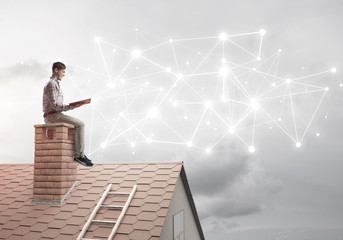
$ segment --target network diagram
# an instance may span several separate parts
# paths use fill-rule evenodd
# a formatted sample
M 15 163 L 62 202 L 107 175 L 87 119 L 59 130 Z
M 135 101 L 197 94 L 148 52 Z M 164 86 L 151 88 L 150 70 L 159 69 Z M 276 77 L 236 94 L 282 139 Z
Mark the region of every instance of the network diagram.
M 320 136 L 320 129 L 315 123 L 318 118 L 326 118 L 325 102 L 333 88 L 338 87 L 335 78 L 336 67 L 330 67 L 311 72 L 302 66 L 299 71 L 289 73 L 282 70 L 282 49 L 277 49 L 267 56 L 263 51 L 266 32 L 264 29 L 254 32 L 234 34 L 224 33 L 211 37 L 179 38 L 162 40 L 154 36 L 147 36 L 135 29 L 135 39 L 128 37 L 119 43 L 113 43 L 96 36 L 94 43 L 98 50 L 98 58 L 92 66 L 82 68 L 89 80 L 80 85 L 81 90 L 88 89 L 84 96 L 92 96 L 92 112 L 90 144 L 90 154 L 109 148 L 129 146 L 134 154 L 135 148 L 150 144 L 162 145 L 171 144 L 199 150 L 209 154 L 226 138 L 235 138 L 246 146 L 247 151 L 253 153 L 256 149 L 256 137 L 269 129 L 275 129 L 288 138 L 298 149 L 307 135 Z M 95 142 L 91 139 L 102 139 L 102 142 Z M 97 134 L 97 138 L 92 137 Z

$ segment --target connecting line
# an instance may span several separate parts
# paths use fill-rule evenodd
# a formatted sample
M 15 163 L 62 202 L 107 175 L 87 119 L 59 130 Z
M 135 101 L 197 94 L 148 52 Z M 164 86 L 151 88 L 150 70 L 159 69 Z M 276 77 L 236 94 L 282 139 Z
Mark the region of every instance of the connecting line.
M 242 50 L 255 58 L 257 57 L 252 53 L 239 45 L 230 40 L 228 40 L 228 41 Z
M 329 70 L 327 71 L 325 71 L 314 74 L 301 77 L 293 79 L 293 81 L 295 81 L 311 77 L 319 75 L 325 74 L 332 71 Z
M 181 41 L 185 41 L 198 40 L 214 39 L 217 39 L 217 37 L 204 37 L 202 38 L 195 38 L 181 39 L 173 39 L 173 42 Z
M 102 49 L 100 45 L 100 42 L 98 45 L 102 58 L 103 62 L 105 66 L 106 71 L 108 80 L 108 82 L 111 82 L 110 74 L 108 68 L 104 55 Z
M 291 103 L 292 112 L 293 118 L 294 128 L 296 136 L 296 140 L 298 141 L 298 136 L 296 123 L 295 116 L 293 101 L 291 93 L 290 86 L 288 86 L 289 96 Z
M 319 89 L 319 90 L 308 91 L 289 94 L 285 95 L 288 96 L 293 96 L 307 94 L 321 92 L 323 92 L 323 89 Z M 286 96 L 284 95 L 280 95 L 276 96 L 263 98 L 257 98 L 260 100 L 268 100 L 278 98 L 283 98 Z
M 126 70 L 133 60 L 133 58 L 130 59 L 130 60 L 123 69 L 120 73 L 116 78 L 116 81 L 118 81 L 121 76 L 125 71 Z
M 241 36 L 251 35 L 260 34 L 259 32 L 249 32 L 251 33 L 246 33 L 236 34 L 228 35 L 228 37 L 232 37 Z
M 317 113 L 320 106 L 321 105 L 324 98 L 327 92 L 324 92 L 324 93 L 316 109 L 309 122 L 306 128 L 302 137 L 301 138 L 300 142 L 302 141 L 306 134 L 309 128 L 309 127 L 311 124 L 314 118 Z
M 175 62 L 177 67 L 177 71 L 180 72 L 180 71 L 177 59 L 174 47 L 173 42 L 170 42 L 172 49 L 174 57 Z
M 254 144 L 255 128 L 256 126 L 256 111 L 254 111 L 254 117 L 253 128 L 251 145 L 253 146 Z
M 292 84 L 297 84 L 302 86 L 316 88 L 322 90 L 323 90 L 323 87 L 312 85 L 303 83 L 295 82 Z
M 129 131 L 135 126 L 146 120 L 145 118 L 144 118 L 140 120 L 134 124 L 131 124 L 131 126 L 125 130 L 120 133 L 109 141 L 110 142 L 111 142 L 117 139 L 121 136 L 128 131 Z
M 169 41 L 165 41 L 165 42 L 160 43 L 156 45 L 142 51 L 142 53 L 149 51 L 160 46 L 167 44 Z
M 72 77 L 71 79 L 72 81 L 75 86 L 79 91 L 82 95 L 84 98 L 85 96 L 84 92 L 80 89 L 79 85 L 77 85 L 73 79 Z
M 273 123 L 277 125 L 287 136 L 295 142 L 297 141 L 287 132 L 286 132 L 280 124 L 278 124 L 278 122 L 273 119 L 268 113 L 261 108 L 261 109 L 267 117 L 269 117 Z
M 131 52 L 131 50 L 121 47 L 118 46 L 106 41 L 102 40 L 101 41 L 101 42 L 109 45 L 112 47 L 114 47 L 120 49 L 129 53 Z
M 133 128 L 139 133 L 146 139 L 147 138 L 142 131 L 138 129 L 135 125 L 132 125 L 132 129 Z M 130 125 L 132 124 L 128 121 L 130 120 L 124 117 L 123 117 Z M 136 137 L 135 142 L 137 139 Z
M 195 130 L 193 134 L 193 136 L 192 136 L 190 141 L 193 141 L 194 137 L 197 132 L 202 121 L 206 112 L 206 108 L 203 112 L 203 113 L 201 117 Z
M 186 139 L 182 136 L 171 126 L 166 122 L 163 120 L 161 120 L 164 125 L 165 125 L 171 130 L 185 142 L 186 142 Z

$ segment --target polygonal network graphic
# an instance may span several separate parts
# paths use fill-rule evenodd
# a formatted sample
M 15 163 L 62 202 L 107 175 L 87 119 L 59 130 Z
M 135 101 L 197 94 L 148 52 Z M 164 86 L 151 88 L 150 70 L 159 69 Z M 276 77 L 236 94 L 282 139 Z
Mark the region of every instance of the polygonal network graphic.
M 269 56 L 263 53 L 263 39 L 266 33 L 263 29 L 256 32 L 237 34 L 222 33 L 213 37 L 161 40 L 157 37 L 142 33 L 136 29 L 132 35 L 118 37 L 120 43 L 110 43 L 96 36 L 95 43 L 98 48 L 98 59 L 94 59 L 94 64 L 83 69 L 89 79 L 79 86 L 86 96 L 92 96 L 92 118 L 91 135 L 98 137 L 90 139 L 90 154 L 109 148 L 118 148 L 124 145 L 134 148 L 148 144 L 170 144 L 197 149 L 209 153 L 227 137 L 234 138 L 246 145 L 247 152 L 255 152 L 256 135 L 261 134 L 268 129 L 277 129 L 292 141 L 296 147 L 300 147 L 304 139 L 309 133 L 319 135 L 318 128 L 313 128 L 315 120 L 326 116 L 321 109 L 334 83 L 335 67 L 308 73 L 304 67 L 296 73 L 280 72 L 280 58 L 283 53 L 281 49 L 277 49 Z M 101 138 L 101 143 L 91 140 Z

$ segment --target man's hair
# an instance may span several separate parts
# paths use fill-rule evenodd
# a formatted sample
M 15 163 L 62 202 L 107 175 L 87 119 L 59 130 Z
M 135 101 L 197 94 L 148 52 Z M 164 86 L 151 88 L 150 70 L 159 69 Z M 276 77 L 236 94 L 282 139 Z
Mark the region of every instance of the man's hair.
M 56 68 L 59 70 L 63 70 L 66 69 L 65 63 L 64 65 L 62 62 L 56 62 L 54 63 L 53 64 L 52 69 L 53 73 Z

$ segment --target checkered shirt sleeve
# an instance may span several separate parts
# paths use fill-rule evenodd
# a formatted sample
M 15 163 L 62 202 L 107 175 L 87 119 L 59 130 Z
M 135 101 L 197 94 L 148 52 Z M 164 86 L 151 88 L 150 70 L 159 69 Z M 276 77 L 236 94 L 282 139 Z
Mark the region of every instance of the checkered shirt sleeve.
M 59 85 L 58 80 L 54 79 L 50 79 L 50 81 L 46 84 L 44 88 L 43 99 L 43 112 L 47 113 L 57 111 L 61 112 L 62 111 L 67 111 L 71 109 L 72 108 L 68 105 L 64 105 L 63 102 L 63 93 Z

